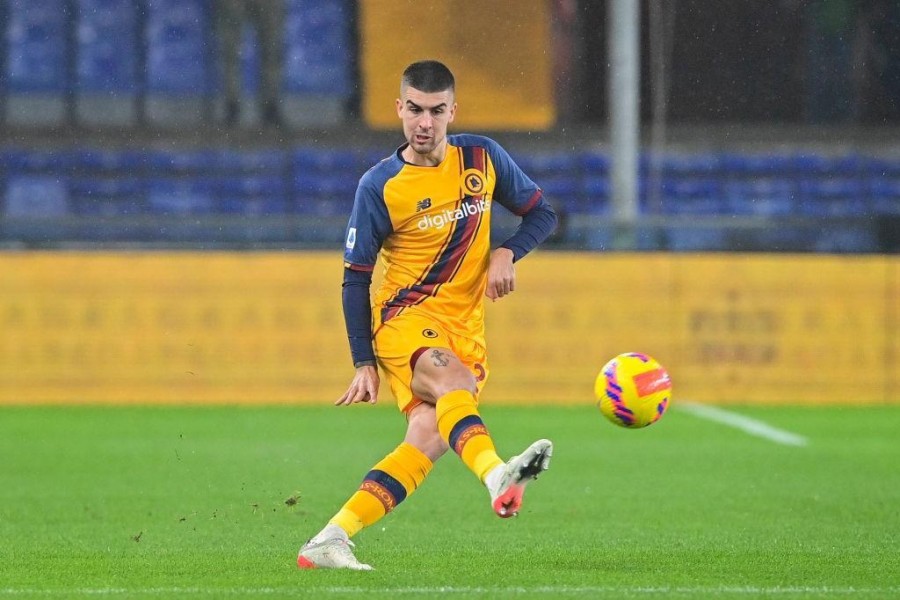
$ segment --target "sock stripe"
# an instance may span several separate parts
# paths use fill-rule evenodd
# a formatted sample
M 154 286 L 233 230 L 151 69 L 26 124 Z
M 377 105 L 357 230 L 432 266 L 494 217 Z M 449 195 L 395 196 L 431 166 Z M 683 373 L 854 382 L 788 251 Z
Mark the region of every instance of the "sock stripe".
M 489 435 L 487 429 L 479 415 L 470 415 L 463 418 L 454 425 L 450 433 L 448 442 L 450 446 L 458 455 L 462 454 L 463 449 L 468 441 L 473 437 L 477 435 Z
M 396 479 L 382 470 L 372 469 L 365 477 L 359 489 L 369 493 L 379 500 L 384 507 L 386 513 L 390 512 L 394 508 L 407 497 L 407 493 L 406 488 Z

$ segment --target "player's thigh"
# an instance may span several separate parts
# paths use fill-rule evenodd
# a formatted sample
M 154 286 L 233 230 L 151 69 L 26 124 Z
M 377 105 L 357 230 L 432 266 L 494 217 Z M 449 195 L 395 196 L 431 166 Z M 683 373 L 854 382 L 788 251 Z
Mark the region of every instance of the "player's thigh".
M 433 403 L 443 394 L 454 389 L 471 389 L 477 396 L 487 376 L 488 371 L 486 354 L 483 345 L 464 337 L 451 334 L 439 323 L 426 315 L 410 311 L 401 314 L 380 326 L 375 335 L 375 353 L 401 410 L 405 412 L 416 403 L 422 401 Z
M 433 346 L 446 346 L 450 343 L 446 332 L 431 320 L 417 314 L 409 313 L 402 313 L 378 327 L 374 337 L 374 348 L 379 363 L 401 410 L 405 412 L 416 402 L 412 388 L 414 358 L 418 357 L 424 350 Z
M 412 391 L 416 397 L 428 403 L 435 404 L 440 397 L 452 391 L 459 390 L 469 390 L 474 396 L 477 392 L 475 378 L 472 373 L 450 347 L 449 343 L 445 346 L 433 346 L 418 350 L 412 361 L 413 371 L 413 378 L 411 384 Z

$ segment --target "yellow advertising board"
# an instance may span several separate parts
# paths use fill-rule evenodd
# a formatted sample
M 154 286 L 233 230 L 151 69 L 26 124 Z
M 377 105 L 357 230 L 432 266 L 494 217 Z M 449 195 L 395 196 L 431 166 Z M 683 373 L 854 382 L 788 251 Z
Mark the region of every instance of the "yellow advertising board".
M 340 308 L 342 262 L 339 254 L 134 253 L 130 254 L 78 253 L 0 254 L 0 402 L 107 402 L 126 403 L 285 402 L 338 397 L 352 372 Z
M 669 369 L 674 383 L 674 398 L 713 403 L 819 403 L 842 404 L 900 402 L 900 258 L 878 256 L 617 254 L 536 252 L 517 265 L 517 292 L 487 307 L 491 375 L 482 401 L 494 403 L 591 403 L 593 379 L 604 362 L 620 352 L 639 351 L 653 355 Z M 0 253 L 0 404 L 61 403 L 327 403 L 341 395 L 352 375 L 340 304 L 341 256 L 335 252 L 277 253 L 61 253 Z
M 360 65 L 363 90 L 362 107 L 366 124 L 377 129 L 400 129 L 393 101 L 399 97 L 400 76 L 407 65 L 417 60 L 434 59 L 444 62 L 454 73 L 457 82 L 456 91 L 460 106 L 453 128 L 502 129 L 547 129 L 556 122 L 552 65 L 550 3 L 546 0 L 518 0 L 510 10 L 487 9 L 481 0 L 367 0 L 360 3 Z

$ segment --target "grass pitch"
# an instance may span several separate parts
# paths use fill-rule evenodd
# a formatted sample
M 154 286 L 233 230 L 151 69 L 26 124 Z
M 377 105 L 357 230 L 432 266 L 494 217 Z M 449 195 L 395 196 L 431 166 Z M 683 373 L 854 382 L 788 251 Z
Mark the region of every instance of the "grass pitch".
M 365 472 L 400 440 L 405 423 L 393 407 L 139 408 L 0 408 L 0 598 L 280 598 L 449 597 L 454 598 L 607 597 L 752 598 L 900 598 L 900 406 L 861 408 L 737 408 L 732 411 L 807 438 L 806 446 L 786 445 L 690 414 L 676 405 L 660 422 L 644 430 L 622 430 L 604 421 L 595 408 L 482 408 L 502 456 L 512 455 L 539 436 L 555 440 L 555 454 L 550 471 L 529 488 L 520 517 L 503 521 L 492 514 L 485 491 L 452 454 L 439 461 L 425 486 L 387 517 L 355 538 L 359 558 L 376 566 L 374 572 L 297 571 L 295 553 L 356 488 Z

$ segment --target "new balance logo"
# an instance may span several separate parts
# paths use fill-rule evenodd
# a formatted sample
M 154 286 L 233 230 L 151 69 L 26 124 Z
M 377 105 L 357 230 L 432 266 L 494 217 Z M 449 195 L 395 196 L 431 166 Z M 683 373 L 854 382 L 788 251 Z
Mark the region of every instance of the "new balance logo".
M 417 202 L 416 207 L 416 212 L 421 212 L 419 211 L 425 210 L 431 207 L 432 202 L 431 198 L 426 198 Z

